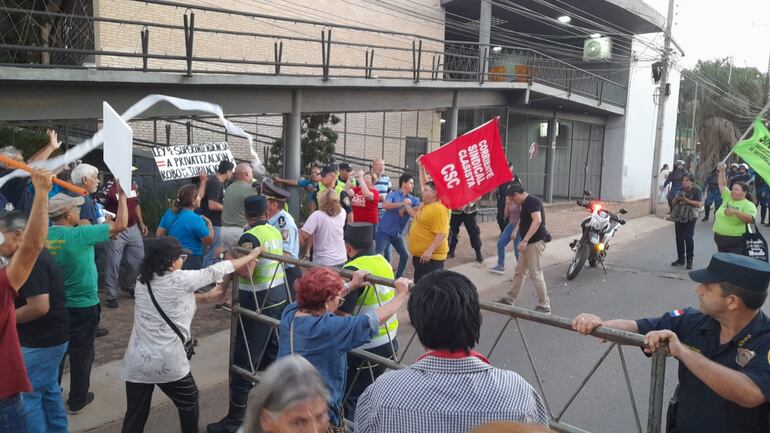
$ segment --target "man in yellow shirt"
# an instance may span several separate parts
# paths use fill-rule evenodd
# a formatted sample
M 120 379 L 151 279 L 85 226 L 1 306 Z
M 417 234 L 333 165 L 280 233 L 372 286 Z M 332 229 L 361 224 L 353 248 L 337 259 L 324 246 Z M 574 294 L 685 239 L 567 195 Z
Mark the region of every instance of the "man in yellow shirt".
M 423 202 L 419 208 L 415 210 L 408 206 L 404 208 L 414 219 L 409 232 L 408 247 L 410 253 L 413 257 L 414 278 L 416 284 L 423 276 L 435 270 L 443 268 L 448 253 L 449 211 L 439 200 L 437 196 L 434 183 L 428 180 L 424 168 L 418 158 L 419 175 Z

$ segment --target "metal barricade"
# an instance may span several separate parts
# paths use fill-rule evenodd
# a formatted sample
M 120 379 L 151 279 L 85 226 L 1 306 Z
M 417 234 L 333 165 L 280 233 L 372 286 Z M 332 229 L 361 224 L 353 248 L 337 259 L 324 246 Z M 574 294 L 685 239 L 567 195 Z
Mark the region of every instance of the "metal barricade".
M 552 327 L 572 331 L 572 320 L 490 301 L 480 301 L 482 311 L 504 316 L 505 323 L 496 336 L 490 350 L 485 355 L 490 358 L 499 344 L 510 323 L 514 322 L 536 381 L 536 386 L 543 400 L 550 419 L 550 428 L 561 433 L 588 433 L 587 431 L 564 422 L 564 415 L 599 368 L 614 350 L 618 353 L 634 417 L 636 431 L 640 433 L 660 433 L 662 425 L 666 358 L 666 350 L 660 350 L 652 355 L 650 370 L 649 405 L 646 429 L 642 425 L 622 345 L 646 348 L 643 336 L 616 329 L 599 327 L 591 335 L 606 340 L 611 343 L 582 380 L 563 407 L 557 410 L 552 408 L 544 389 L 542 379 L 525 334 L 520 325 L 520 319 Z M 278 335 L 280 320 L 261 314 L 266 305 L 259 305 L 256 311 L 243 307 L 238 303 L 239 283 L 235 277 L 232 290 L 233 298 L 232 308 L 224 307 L 231 315 L 230 371 L 242 376 L 255 383 L 259 381 L 259 369 L 260 360 L 266 351 L 269 341 L 260 350 L 260 356 L 255 361 L 250 355 L 248 369 L 233 364 L 237 332 L 243 332 L 243 320 L 255 320 L 271 326 L 271 333 Z M 379 365 L 392 370 L 405 368 L 404 357 L 414 342 L 417 333 L 413 333 L 399 356 L 389 335 L 393 357 L 388 358 L 360 349 L 354 349 L 350 353 L 364 361 L 347 389 L 352 389 L 356 382 L 367 369 L 373 382 L 372 367 Z M 311 268 L 320 266 L 311 262 L 262 252 L 260 258 L 278 261 L 280 265 L 275 271 L 289 265 Z M 365 278 L 369 283 L 393 287 L 395 281 L 370 275 Z M 345 278 L 351 278 L 354 272 L 344 269 L 332 268 Z M 248 254 L 249 250 L 236 247 L 231 250 L 237 256 Z M 291 291 L 286 287 L 287 302 L 291 302 Z M 350 395 L 346 391 L 345 400 Z

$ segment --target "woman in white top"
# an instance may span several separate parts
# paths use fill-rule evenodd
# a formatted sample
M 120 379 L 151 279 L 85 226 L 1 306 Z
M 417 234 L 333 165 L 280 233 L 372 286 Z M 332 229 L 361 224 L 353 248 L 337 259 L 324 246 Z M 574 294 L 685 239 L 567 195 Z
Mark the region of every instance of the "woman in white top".
M 221 284 L 205 294 L 194 293 L 199 287 L 222 280 L 225 275 L 256 260 L 262 249 L 256 249 L 246 256 L 236 259 L 223 261 L 201 270 L 181 270 L 187 255 L 177 240 L 171 237 L 163 236 L 145 240 L 145 255 L 140 267 L 140 278 L 135 290 L 135 308 L 133 329 L 123 361 L 121 377 L 126 383 L 127 409 L 122 429 L 123 433 L 142 432 L 148 416 L 155 384 L 173 401 L 179 411 L 182 433 L 198 433 L 198 390 L 190 371 L 190 366 L 183 340 L 161 314 L 153 301 L 153 295 L 158 306 L 187 342 L 191 339 L 190 327 L 196 308 L 196 301 L 210 301 L 220 296 L 223 291 Z
M 346 218 L 346 211 L 341 207 L 339 194 L 334 189 L 326 189 L 318 194 L 318 209 L 311 214 L 300 230 L 301 246 L 303 252 L 303 258 L 307 259 L 312 247 L 313 255 L 313 262 L 325 266 L 342 266 L 347 260 L 344 238 L 344 229 Z
M 658 186 L 660 191 L 658 200 L 659 204 L 664 203 L 668 193 L 668 188 L 666 185 L 666 181 L 670 172 L 668 164 L 664 164 L 662 168 L 658 177 Z

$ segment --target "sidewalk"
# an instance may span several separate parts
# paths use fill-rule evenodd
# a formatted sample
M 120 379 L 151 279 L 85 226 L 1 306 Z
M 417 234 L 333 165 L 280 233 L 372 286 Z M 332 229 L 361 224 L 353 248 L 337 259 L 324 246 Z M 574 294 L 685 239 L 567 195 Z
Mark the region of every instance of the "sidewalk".
M 125 384 L 120 378 L 121 360 L 116 360 L 94 367 L 91 377 L 91 391 L 95 393 L 95 402 L 80 414 L 75 416 L 69 416 L 70 432 L 74 433 L 88 431 L 123 418 L 125 411 Z M 191 362 L 193 374 L 201 392 L 227 382 L 228 378 L 229 329 L 206 336 L 197 337 L 199 341 L 196 353 Z M 506 256 L 506 275 L 499 275 L 488 272 L 487 267 L 496 263 L 496 257 L 488 257 L 484 263 L 468 262 L 450 268 L 465 275 L 476 284 L 482 299 L 494 299 L 503 295 L 512 279 L 515 257 L 512 252 Z M 613 241 L 614 246 L 631 242 L 636 238 L 672 224 L 662 219 L 651 216 L 643 216 L 630 221 L 619 230 Z M 544 256 L 544 268 L 560 264 L 571 259 L 572 252 L 568 245 L 578 234 L 563 236 L 549 243 Z M 404 307 L 400 313 L 400 335 L 411 335 L 412 331 Z M 170 401 L 157 389 L 153 396 L 153 408 Z M 61 384 L 68 386 L 70 377 L 66 374 Z

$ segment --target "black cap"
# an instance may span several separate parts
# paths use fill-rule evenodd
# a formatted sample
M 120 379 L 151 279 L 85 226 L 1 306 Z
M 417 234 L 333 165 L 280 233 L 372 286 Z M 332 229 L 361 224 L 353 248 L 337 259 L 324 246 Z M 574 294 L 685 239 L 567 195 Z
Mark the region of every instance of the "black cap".
M 272 180 L 265 178 L 262 182 L 261 188 L 262 194 L 265 198 L 274 200 L 285 201 L 290 197 L 290 193 L 287 191 L 275 185 Z
M 245 214 L 250 215 L 263 215 L 266 211 L 268 206 L 265 197 L 258 195 L 254 195 L 244 198 L 244 208 Z
M 336 173 L 338 170 L 338 166 L 335 164 L 326 164 L 321 170 L 320 176 L 324 176 L 328 174 L 333 172 Z
M 358 222 L 348 223 L 344 235 L 344 240 L 354 248 L 358 250 L 372 250 L 374 246 L 373 237 L 374 232 L 373 230 L 374 226 L 370 223 Z
M 692 271 L 688 273 L 692 280 L 703 284 L 724 282 L 749 290 L 759 292 L 763 292 L 767 291 L 770 280 L 770 264 L 762 260 L 732 253 L 717 253 L 713 255 L 707 268 Z
M 352 171 L 352 168 L 350 164 L 344 162 L 339 164 L 339 170 L 348 172 Z

